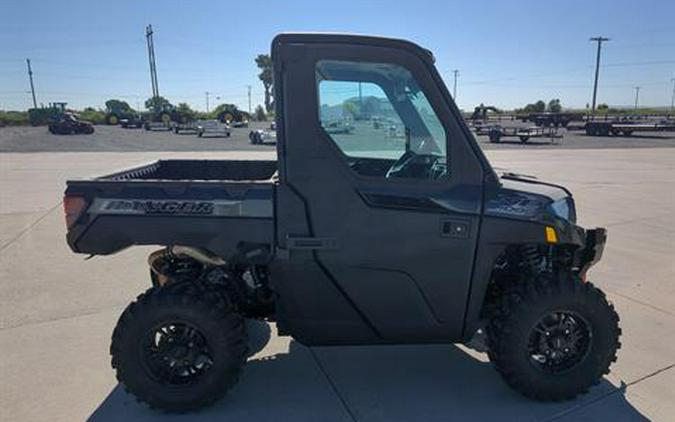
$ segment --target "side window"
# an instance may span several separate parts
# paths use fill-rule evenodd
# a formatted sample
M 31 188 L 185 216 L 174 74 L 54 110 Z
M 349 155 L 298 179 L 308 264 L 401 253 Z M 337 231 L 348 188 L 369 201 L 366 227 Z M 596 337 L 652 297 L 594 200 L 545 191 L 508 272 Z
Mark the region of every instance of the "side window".
M 348 165 L 357 173 L 363 176 L 433 180 L 446 179 L 450 173 L 446 151 L 447 141 L 445 130 L 425 95 L 409 71 L 399 65 L 379 63 L 336 61 L 320 61 L 316 68 L 316 73 L 319 101 L 318 114 L 322 128 L 339 149 Z

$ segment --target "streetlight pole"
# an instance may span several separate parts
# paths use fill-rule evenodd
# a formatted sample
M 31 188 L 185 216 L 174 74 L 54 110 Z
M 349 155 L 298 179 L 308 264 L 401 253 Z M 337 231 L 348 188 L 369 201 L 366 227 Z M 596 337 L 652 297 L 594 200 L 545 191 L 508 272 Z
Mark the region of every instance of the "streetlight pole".
M 207 91 L 205 92 L 206 100 L 206 112 L 209 113 L 209 97 L 210 93 Z
M 635 103 L 634 110 L 637 114 L 638 105 L 638 101 L 640 88 L 641 87 L 638 86 L 634 87 L 635 93 Z
M 453 90 L 453 99 L 455 102 L 456 104 L 457 100 L 457 82 L 458 74 L 459 70 L 458 69 L 454 69 L 456 70 L 453 70 L 454 77 Z
M 675 78 L 671 78 L 671 82 L 673 82 L 673 90 L 671 100 L 671 112 L 672 114 L 675 110 Z
M 593 116 L 595 113 L 596 105 L 597 91 L 599 72 L 600 61 L 601 47 L 602 43 L 609 40 L 609 38 L 601 37 L 593 37 L 589 40 L 597 42 L 597 46 L 596 63 L 594 85 L 593 92 L 591 112 Z
M 250 117 L 252 113 L 251 106 L 251 85 L 247 85 L 247 89 L 248 105 L 248 111 Z
M 37 105 L 35 92 L 33 80 L 33 72 L 32 72 L 30 59 L 26 59 L 28 70 L 29 79 L 30 83 L 32 98 L 34 108 L 37 108 Z

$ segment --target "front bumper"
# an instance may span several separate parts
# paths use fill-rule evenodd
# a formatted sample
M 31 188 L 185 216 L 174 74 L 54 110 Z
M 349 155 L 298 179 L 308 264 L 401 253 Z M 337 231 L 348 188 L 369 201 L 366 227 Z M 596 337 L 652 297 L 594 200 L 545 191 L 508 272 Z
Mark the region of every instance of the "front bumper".
M 582 279 L 585 279 L 587 271 L 601 259 L 603 254 L 607 236 L 607 230 L 603 227 L 585 231 L 585 238 L 584 247 L 577 251 L 576 262 L 579 274 Z

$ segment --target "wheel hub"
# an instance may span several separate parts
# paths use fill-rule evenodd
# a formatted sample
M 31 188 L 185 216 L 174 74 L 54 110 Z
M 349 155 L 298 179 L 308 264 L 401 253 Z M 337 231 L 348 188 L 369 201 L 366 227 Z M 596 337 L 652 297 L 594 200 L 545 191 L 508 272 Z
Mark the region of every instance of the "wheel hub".
M 558 373 L 566 371 L 576 366 L 584 360 L 590 348 L 591 330 L 587 322 L 579 315 L 570 311 L 556 311 L 544 315 L 535 325 L 531 332 L 528 346 L 532 363 L 541 370 L 551 373 Z
M 212 354 L 204 337 L 198 329 L 186 323 L 166 323 L 150 330 L 143 345 L 143 354 L 145 366 L 153 378 L 163 383 L 176 385 L 189 384 L 194 382 L 210 369 L 213 364 Z

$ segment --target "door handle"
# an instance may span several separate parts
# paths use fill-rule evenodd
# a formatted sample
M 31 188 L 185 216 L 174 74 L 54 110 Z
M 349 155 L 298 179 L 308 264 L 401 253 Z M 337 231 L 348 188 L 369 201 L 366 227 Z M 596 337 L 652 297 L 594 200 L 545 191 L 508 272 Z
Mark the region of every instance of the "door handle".
M 447 237 L 465 239 L 470 237 L 470 222 L 461 220 L 454 220 L 442 219 L 440 226 L 440 233 L 442 237 Z

